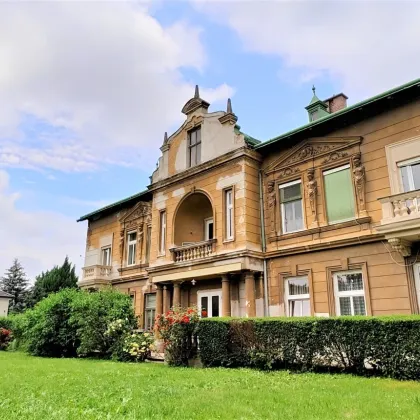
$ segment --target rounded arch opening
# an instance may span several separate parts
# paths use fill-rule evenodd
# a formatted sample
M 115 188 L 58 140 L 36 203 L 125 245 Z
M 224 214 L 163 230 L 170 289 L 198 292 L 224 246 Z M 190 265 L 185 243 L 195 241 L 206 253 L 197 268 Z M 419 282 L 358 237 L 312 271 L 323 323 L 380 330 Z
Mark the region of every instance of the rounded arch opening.
M 196 192 L 186 197 L 180 204 L 175 215 L 174 226 L 174 241 L 176 246 L 180 246 L 206 240 L 213 239 L 214 235 L 214 217 L 212 204 L 206 194 L 200 192 Z

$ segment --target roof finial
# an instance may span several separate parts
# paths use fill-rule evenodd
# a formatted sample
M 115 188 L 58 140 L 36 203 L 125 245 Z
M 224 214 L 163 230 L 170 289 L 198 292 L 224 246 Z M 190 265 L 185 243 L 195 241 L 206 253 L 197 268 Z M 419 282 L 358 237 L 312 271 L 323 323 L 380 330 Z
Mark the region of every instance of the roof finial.
M 232 99 L 228 98 L 227 103 L 227 111 L 226 111 L 229 115 L 229 113 L 233 113 L 232 111 L 232 107 L 231 100 Z
M 315 95 L 315 91 L 316 89 L 314 85 L 313 84 L 312 90 L 314 95 Z
M 168 140 L 168 136 L 166 131 L 164 134 L 164 140 L 163 144 L 166 144 Z
M 199 97 L 199 88 L 197 84 L 195 87 L 195 91 L 194 98 L 198 99 Z

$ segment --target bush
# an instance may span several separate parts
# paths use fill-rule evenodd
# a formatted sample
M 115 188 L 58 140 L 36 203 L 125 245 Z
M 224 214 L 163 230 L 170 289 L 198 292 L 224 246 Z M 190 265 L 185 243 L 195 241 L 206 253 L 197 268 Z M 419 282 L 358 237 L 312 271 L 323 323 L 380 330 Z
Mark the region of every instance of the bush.
M 156 319 L 155 328 L 164 342 L 165 358 L 169 365 L 178 366 L 187 366 L 190 358 L 195 354 L 196 348 L 194 341 L 194 336 L 199 319 L 198 313 L 195 308 L 189 308 L 185 310 L 180 308 L 175 308 L 162 315 L 157 315 Z
M 106 334 L 109 324 L 118 319 L 122 319 L 125 326 L 125 331 L 130 331 L 136 324 L 134 313 L 129 297 L 119 292 L 110 290 L 90 293 L 73 289 L 67 289 L 51 294 L 36 305 L 33 309 L 29 310 L 12 321 L 18 337 L 22 338 L 29 352 L 33 355 L 51 357 L 98 356 L 96 357 L 110 358 L 117 347 L 121 345 L 117 336 L 110 336 Z
M 0 327 L 0 351 L 4 350 L 8 350 L 7 349 L 9 345 L 12 340 L 12 331 L 8 329 Z
M 198 334 L 200 342 L 200 358 L 205 366 L 232 366 L 253 367 L 265 369 L 274 369 L 285 368 L 303 371 L 312 370 L 329 370 L 349 372 L 357 374 L 378 374 L 399 379 L 420 379 L 420 316 L 364 317 L 308 318 L 294 319 L 290 318 L 234 319 L 209 319 L 201 320 L 198 327 Z

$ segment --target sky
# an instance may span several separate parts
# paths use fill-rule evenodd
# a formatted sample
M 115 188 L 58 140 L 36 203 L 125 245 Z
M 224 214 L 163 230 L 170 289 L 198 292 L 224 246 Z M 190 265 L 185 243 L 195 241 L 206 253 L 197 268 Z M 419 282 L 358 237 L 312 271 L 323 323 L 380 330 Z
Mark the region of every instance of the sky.
M 158 158 L 165 130 L 171 135 L 183 121 L 182 105 L 193 96 L 195 83 L 200 86 L 200 96 L 211 103 L 210 111 L 224 110 L 229 96 L 242 130 L 263 141 L 308 122 L 304 107 L 311 101 L 313 84 L 320 99 L 344 91 L 351 104 L 420 77 L 420 1 L 267 1 L 159 0 L 134 2 L 116 1 L 32 1 L 0 2 L 0 277 L 17 257 L 22 263 L 30 279 L 64 260 L 67 254 L 79 272 L 83 265 L 87 222 L 75 223 L 79 216 L 145 189 Z

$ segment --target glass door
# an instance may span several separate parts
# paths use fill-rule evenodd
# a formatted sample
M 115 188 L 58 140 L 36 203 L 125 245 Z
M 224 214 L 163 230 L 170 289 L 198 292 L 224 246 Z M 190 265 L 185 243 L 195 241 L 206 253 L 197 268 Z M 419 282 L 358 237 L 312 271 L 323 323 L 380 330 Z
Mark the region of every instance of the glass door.
M 217 317 L 221 316 L 221 304 L 222 294 L 221 290 L 216 290 L 214 291 L 201 291 L 197 293 L 198 299 L 198 308 L 199 312 L 202 318 L 206 318 Z

